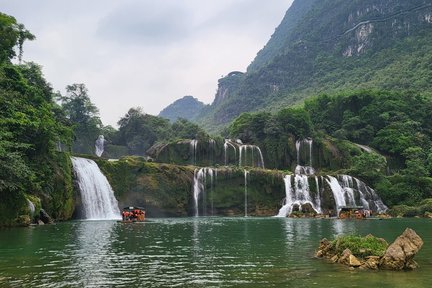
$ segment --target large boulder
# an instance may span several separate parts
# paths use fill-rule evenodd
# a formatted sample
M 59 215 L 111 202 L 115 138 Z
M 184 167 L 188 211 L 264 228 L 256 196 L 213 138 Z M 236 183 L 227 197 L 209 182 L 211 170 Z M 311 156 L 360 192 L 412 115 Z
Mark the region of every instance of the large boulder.
M 414 230 L 407 228 L 387 249 L 384 255 L 381 259 L 379 264 L 381 269 L 395 270 L 412 269 L 418 267 L 417 263 L 413 259 L 413 258 L 421 248 L 423 244 L 423 240 L 418 236 Z

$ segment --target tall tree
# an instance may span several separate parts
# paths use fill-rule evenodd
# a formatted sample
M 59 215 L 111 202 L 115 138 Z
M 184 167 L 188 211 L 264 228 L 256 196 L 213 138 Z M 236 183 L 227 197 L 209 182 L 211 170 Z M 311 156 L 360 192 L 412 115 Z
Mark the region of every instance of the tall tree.
M 59 98 L 67 119 L 68 119 L 73 127 L 75 139 L 73 144 L 72 151 L 79 153 L 93 153 L 94 149 L 94 142 L 100 133 L 101 133 L 102 125 L 99 115 L 99 109 L 92 103 L 88 94 L 88 90 L 84 84 L 73 84 L 66 87 L 66 96 L 59 95 Z

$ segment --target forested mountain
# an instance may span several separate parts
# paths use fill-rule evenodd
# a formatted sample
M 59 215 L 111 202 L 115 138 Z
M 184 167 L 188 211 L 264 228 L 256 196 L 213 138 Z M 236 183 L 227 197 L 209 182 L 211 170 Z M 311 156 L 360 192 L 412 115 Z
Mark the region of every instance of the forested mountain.
M 268 43 L 258 54 L 247 70 L 246 74 L 230 74 L 219 81 L 219 90 L 213 104 L 202 113 L 197 119 L 211 129 L 219 128 L 227 124 L 242 112 L 262 110 L 275 111 L 283 107 L 301 102 L 306 98 L 320 93 L 362 89 L 413 90 L 424 92 L 432 89 L 432 0 L 403 1 L 399 0 L 356 0 L 352 1 L 338 0 L 295 0 Z M 227 88 L 224 82 L 230 82 Z
M 192 96 L 184 96 L 184 97 L 174 102 L 165 108 L 159 113 L 159 117 L 162 117 L 168 119 L 172 122 L 174 122 L 180 118 L 188 120 L 193 120 L 201 111 L 205 104 L 201 102 L 197 99 Z

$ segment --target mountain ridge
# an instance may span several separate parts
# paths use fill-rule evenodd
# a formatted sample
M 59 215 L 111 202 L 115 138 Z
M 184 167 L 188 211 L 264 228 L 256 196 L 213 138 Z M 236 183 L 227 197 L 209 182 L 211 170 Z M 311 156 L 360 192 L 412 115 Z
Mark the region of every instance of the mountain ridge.
M 218 91 L 214 102 L 203 110 L 196 119 L 210 131 L 217 131 L 243 112 L 260 111 L 278 111 L 281 107 L 301 103 L 305 98 L 322 93 L 331 93 L 345 90 L 362 89 L 410 90 L 425 91 L 431 88 L 432 71 L 432 60 L 430 56 L 432 51 L 432 1 L 415 0 L 409 2 L 394 0 L 340 1 L 342 0 L 304 1 L 296 0 L 288 10 L 284 18 L 264 48 L 260 50 L 254 60 L 249 66 L 246 73 L 234 78 L 227 76 L 219 80 Z M 222 101 L 220 95 L 224 95 Z

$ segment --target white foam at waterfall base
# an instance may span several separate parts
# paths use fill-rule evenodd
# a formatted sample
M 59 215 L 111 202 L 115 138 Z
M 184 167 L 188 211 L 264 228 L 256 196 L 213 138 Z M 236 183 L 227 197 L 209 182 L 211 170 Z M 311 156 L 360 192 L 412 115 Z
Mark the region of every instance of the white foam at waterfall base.
M 76 157 L 71 157 L 74 169 L 77 179 L 81 195 L 82 208 L 85 219 L 90 220 L 98 220 L 121 219 L 119 207 L 113 191 L 106 177 L 102 173 L 97 165 L 93 160 Z

